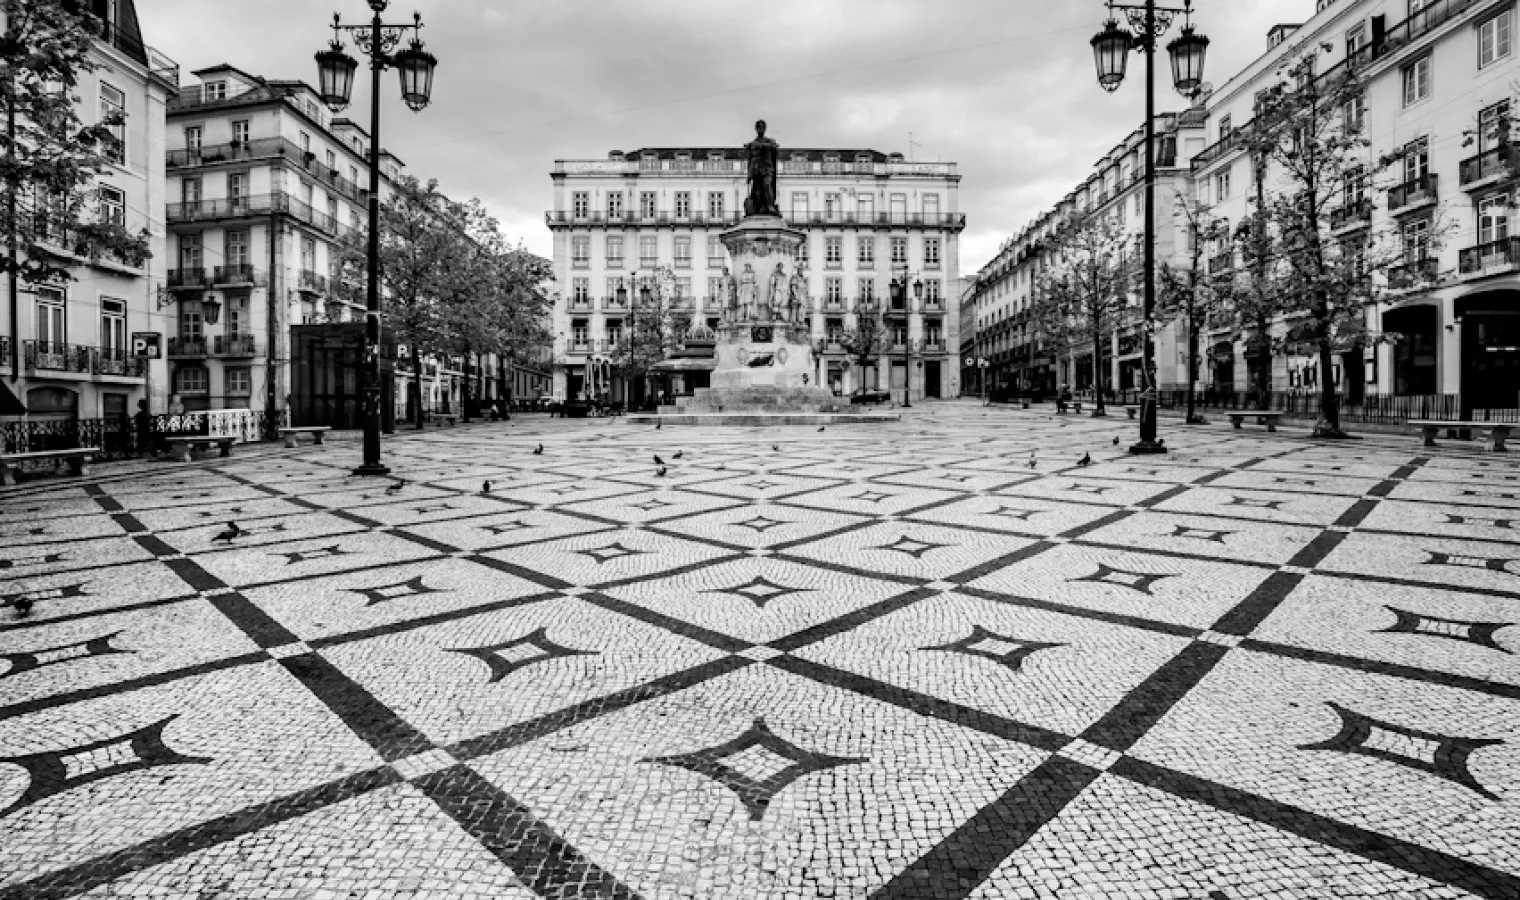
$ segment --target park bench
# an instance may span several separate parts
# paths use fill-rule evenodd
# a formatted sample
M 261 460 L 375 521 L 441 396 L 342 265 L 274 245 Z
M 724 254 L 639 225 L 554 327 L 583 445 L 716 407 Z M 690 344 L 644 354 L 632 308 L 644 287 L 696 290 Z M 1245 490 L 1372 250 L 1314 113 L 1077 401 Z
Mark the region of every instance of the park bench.
M 67 462 L 71 475 L 80 476 L 89 474 L 88 464 L 100 452 L 99 448 L 89 447 L 0 454 L 0 484 L 15 485 L 22 463 L 49 460 L 53 460 L 55 467 L 58 461 Z
M 315 445 L 323 445 L 325 434 L 330 431 L 330 427 L 322 426 L 303 426 L 301 427 L 283 427 L 279 429 L 279 435 L 285 439 L 285 448 L 293 448 L 297 447 L 299 436 L 303 434 L 311 434 Z
M 446 424 L 452 427 L 458 423 L 460 417 L 458 414 L 448 413 L 434 412 L 428 414 L 427 419 L 434 424 Z
M 1137 405 L 1124 405 L 1123 408 L 1129 419 L 1135 419 L 1139 413 L 1140 407 Z
M 1057 409 L 1057 413 L 1065 413 L 1069 411 L 1080 414 L 1082 411 L 1082 401 L 1075 399 L 1071 401 L 1056 401 Z
M 1506 444 L 1511 428 L 1516 427 L 1514 423 L 1459 421 L 1429 420 L 1410 420 L 1408 424 L 1420 429 L 1423 439 L 1423 446 L 1437 446 L 1435 439 L 1437 432 L 1442 429 L 1455 430 L 1475 429 L 1488 431 L 1489 450 L 1496 452 L 1507 452 Z
M 1243 419 L 1254 416 L 1258 424 L 1264 425 L 1269 432 L 1275 432 L 1277 420 L 1284 414 L 1280 411 L 1258 410 L 1235 410 L 1226 413 L 1231 421 L 1233 428 L 1237 430 L 1241 429 Z
M 220 447 L 219 457 L 228 457 L 232 455 L 232 445 L 238 441 L 236 437 L 223 437 L 184 435 L 171 435 L 166 437 L 172 458 L 181 462 L 191 462 L 195 451 L 207 451 L 213 446 Z

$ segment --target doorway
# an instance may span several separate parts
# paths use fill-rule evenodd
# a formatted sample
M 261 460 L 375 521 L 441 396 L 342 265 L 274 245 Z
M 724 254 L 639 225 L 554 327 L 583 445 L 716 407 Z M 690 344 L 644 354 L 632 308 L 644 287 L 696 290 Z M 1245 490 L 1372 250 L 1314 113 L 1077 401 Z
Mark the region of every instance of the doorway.
M 941 361 L 937 360 L 924 361 L 924 398 L 938 399 L 942 397 L 941 380 Z

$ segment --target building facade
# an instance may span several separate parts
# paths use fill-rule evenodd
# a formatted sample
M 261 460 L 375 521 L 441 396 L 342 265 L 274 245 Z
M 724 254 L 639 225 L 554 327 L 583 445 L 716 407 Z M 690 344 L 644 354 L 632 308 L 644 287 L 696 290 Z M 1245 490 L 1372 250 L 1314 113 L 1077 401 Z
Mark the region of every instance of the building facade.
M 68 236 L 60 232 L 55 249 L 63 258 L 74 257 L 70 280 L 38 285 L 18 283 L 16 307 L 0 320 L 0 377 L 31 420 L 120 419 L 133 413 L 139 400 L 148 399 L 155 412 L 163 410 L 167 392 L 165 362 L 135 358 L 129 347 L 132 333 L 165 331 L 165 317 L 158 301 L 165 277 L 165 234 L 161 214 L 166 196 L 163 164 L 165 106 L 178 81 L 177 64 L 143 43 L 134 0 L 98 0 L 87 5 L 104 26 L 89 55 L 98 68 L 82 76 L 77 87 L 82 123 L 92 126 L 118 110 L 127 116 L 118 132 L 120 151 L 99 177 L 96 188 L 101 215 L 114 218 L 133 232 L 147 231 L 150 257 L 139 266 L 108 258 L 90 259 L 68 252 Z
M 859 389 L 890 389 L 897 400 L 956 396 L 959 392 L 958 240 L 965 223 L 957 208 L 959 177 L 954 163 L 917 163 L 871 150 L 794 150 L 782 148 L 777 195 L 787 223 L 806 232 L 803 251 L 812 304 L 811 319 L 822 382 L 842 394 Z M 715 326 L 719 315 L 718 285 L 729 258 L 718 237 L 741 219 L 746 187 L 743 148 L 690 149 L 662 148 L 610 153 L 606 160 L 557 160 L 552 173 L 554 207 L 546 216 L 554 241 L 554 270 L 559 290 L 554 309 L 553 393 L 571 399 L 587 391 L 588 371 L 608 359 L 628 324 L 629 310 L 617 300 L 620 286 L 630 298 L 658 266 L 674 270 L 676 306 Z M 854 328 L 862 309 L 884 310 L 890 342 L 863 368 L 851 362 L 837 338 Z M 641 388 L 612 379 L 611 400 L 637 403 Z M 895 299 L 889 287 L 895 279 L 924 284 Z

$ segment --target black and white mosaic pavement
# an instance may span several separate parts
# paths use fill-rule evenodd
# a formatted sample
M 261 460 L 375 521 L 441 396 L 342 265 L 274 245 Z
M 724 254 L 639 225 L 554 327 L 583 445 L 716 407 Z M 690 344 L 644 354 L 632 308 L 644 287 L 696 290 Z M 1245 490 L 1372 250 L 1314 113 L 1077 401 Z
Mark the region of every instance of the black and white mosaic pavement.
M 395 436 L 386 453 L 403 487 L 349 477 L 358 447 L 247 448 L 233 459 L 101 467 L 92 479 L 38 479 L 0 494 L 0 900 L 90 898 L 1000 898 L 1520 898 L 1520 460 L 1393 436 L 1326 445 L 1296 435 L 1166 425 L 1173 454 L 1134 459 L 1111 442 L 1133 424 L 943 402 L 880 429 L 662 430 L 610 421 L 522 421 Z M 230 520 L 244 529 L 233 541 L 214 540 Z

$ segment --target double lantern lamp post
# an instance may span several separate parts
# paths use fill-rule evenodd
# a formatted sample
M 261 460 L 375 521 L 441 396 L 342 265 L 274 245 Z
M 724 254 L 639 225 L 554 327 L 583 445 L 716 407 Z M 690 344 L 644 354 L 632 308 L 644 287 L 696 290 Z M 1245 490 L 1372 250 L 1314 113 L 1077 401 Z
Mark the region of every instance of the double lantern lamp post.
M 1167 452 L 1163 442 L 1157 439 L 1157 388 L 1154 340 L 1155 334 L 1155 135 L 1154 58 L 1157 39 L 1166 33 L 1177 13 L 1185 17 L 1180 36 L 1168 43 L 1175 89 L 1185 97 L 1194 96 L 1201 86 L 1208 38 L 1195 32 L 1189 20 L 1192 0 L 1186 0 L 1181 8 L 1159 7 L 1151 0 L 1141 4 L 1107 3 L 1110 13 L 1121 9 L 1131 28 L 1123 28 L 1112 16 L 1092 41 L 1099 85 L 1108 92 L 1115 92 L 1124 79 L 1129 52 L 1136 49 L 1145 54 L 1145 201 L 1143 247 L 1143 332 L 1142 389 L 1139 414 L 1141 439 L 1129 448 L 1130 454 L 1153 454 Z
M 911 320 L 911 311 L 907 298 L 910 274 L 904 271 L 899 278 L 893 279 L 890 286 L 895 305 L 900 304 L 904 316 L 903 349 L 905 380 L 905 393 L 903 406 L 911 409 L 911 382 L 912 378 L 911 357 L 911 341 L 909 335 L 909 324 Z M 912 285 L 914 297 L 921 302 L 924 292 L 924 284 L 922 279 L 916 279 Z
M 343 25 L 335 12 L 333 22 L 334 37 L 328 49 L 315 55 L 319 70 L 319 96 L 334 114 L 348 107 L 358 62 L 342 50 L 341 32 L 351 32 L 355 46 L 369 57 L 371 72 L 371 104 L 369 168 L 366 321 L 364 352 L 363 463 L 353 471 L 358 476 L 384 476 L 391 470 L 381 463 L 381 352 L 382 338 L 379 278 L 380 86 L 382 72 L 389 67 L 399 71 L 402 99 L 413 112 L 423 110 L 430 102 L 436 58 L 425 50 L 419 35 L 423 24 L 418 13 L 411 25 L 387 25 L 380 19 L 390 0 L 367 0 L 373 14 L 369 25 Z M 392 52 L 409 31 L 414 33 L 408 47 L 398 52 Z

